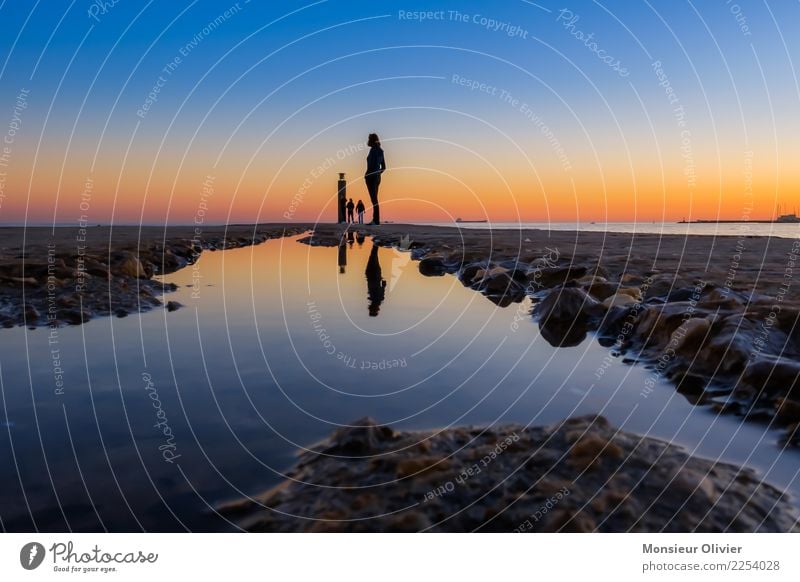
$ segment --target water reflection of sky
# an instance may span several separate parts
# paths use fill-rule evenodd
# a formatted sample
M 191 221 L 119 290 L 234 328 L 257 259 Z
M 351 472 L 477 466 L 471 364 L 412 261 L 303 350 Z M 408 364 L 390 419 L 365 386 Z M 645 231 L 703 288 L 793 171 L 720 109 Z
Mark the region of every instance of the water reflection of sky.
M 668 385 L 659 383 L 645 399 L 641 394 L 648 371 L 614 361 L 599 379 L 594 374 L 609 352 L 590 339 L 573 348 L 555 349 L 542 339 L 527 313 L 528 303 L 500 309 L 450 276 L 424 278 L 406 253 L 354 240 L 341 248 L 317 248 L 284 239 L 249 248 L 204 254 L 197 265 L 166 277 L 182 287 L 168 298 L 186 305 L 176 312 L 157 310 L 138 317 L 97 319 L 84 326 L 59 329 L 56 344 L 49 344 L 47 330 L 1 330 L 0 335 L 4 413 L 0 433 L 0 516 L 6 529 L 103 529 L 214 529 L 228 526 L 209 510 L 213 504 L 272 486 L 292 462 L 294 451 L 327 435 L 334 427 L 367 416 L 408 429 L 508 421 L 535 424 L 549 423 L 569 415 L 600 412 L 630 430 L 674 440 L 701 454 L 758 467 L 771 481 L 800 491 L 794 482 L 799 453 L 779 451 L 776 432 L 692 406 Z M 63 396 L 55 394 L 52 351 L 57 348 L 66 385 Z

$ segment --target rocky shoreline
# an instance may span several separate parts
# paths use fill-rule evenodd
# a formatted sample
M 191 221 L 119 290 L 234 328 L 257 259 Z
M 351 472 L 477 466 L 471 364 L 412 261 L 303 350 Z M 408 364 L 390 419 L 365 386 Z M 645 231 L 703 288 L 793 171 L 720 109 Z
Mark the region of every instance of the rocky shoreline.
M 452 275 L 503 308 L 531 297 L 542 336 L 554 346 L 575 346 L 591 334 L 615 356 L 647 366 L 652 372 L 646 392 L 662 377 L 673 382 L 680 393 L 695 404 L 707 404 L 721 413 L 729 413 L 782 428 L 787 442 L 797 446 L 800 440 L 800 280 L 793 280 L 800 262 L 800 239 L 753 237 L 664 236 L 620 233 L 468 230 L 402 225 L 362 228 L 377 244 L 407 249 L 418 262 L 420 272 L 427 276 Z M 313 245 L 336 245 L 342 236 L 340 226 L 320 226 L 301 242 Z
M 399 432 L 366 419 L 336 431 L 330 438 L 302 453 L 284 482 L 263 494 L 223 505 L 218 510 L 245 530 L 272 532 L 595 532 L 800 532 L 796 511 L 783 492 L 759 480 L 751 470 L 688 455 L 683 449 L 666 442 L 617 430 L 601 416 L 575 417 L 549 427 L 506 425 L 487 428 L 463 427 L 427 432 Z
M 269 239 L 299 234 L 310 229 L 312 225 L 296 224 L 265 224 L 199 228 L 190 226 L 158 227 L 58 227 L 0 228 L 0 325 L 7 328 L 22 325 L 33 328 L 43 326 L 79 325 L 95 317 L 112 315 L 121 317 L 162 306 L 162 294 L 175 290 L 175 286 L 161 282 L 153 276 L 168 274 L 196 262 L 202 252 L 209 250 L 221 250 L 258 244 Z M 168 301 L 166 308 L 171 311 L 180 306 Z

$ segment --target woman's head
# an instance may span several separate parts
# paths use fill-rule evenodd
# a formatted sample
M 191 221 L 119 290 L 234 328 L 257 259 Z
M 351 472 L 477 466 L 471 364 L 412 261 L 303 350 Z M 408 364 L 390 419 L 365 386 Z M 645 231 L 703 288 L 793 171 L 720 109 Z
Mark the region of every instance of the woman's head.
M 370 133 L 368 137 L 368 140 L 367 145 L 370 147 L 380 146 L 380 140 L 377 134 L 375 133 Z

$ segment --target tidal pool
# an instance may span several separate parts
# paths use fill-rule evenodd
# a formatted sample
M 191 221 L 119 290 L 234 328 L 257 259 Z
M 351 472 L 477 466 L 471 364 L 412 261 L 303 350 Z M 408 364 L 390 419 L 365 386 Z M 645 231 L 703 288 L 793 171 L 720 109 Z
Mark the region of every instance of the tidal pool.
M 3 411 L 0 415 L 0 522 L 5 530 L 141 531 L 230 530 L 235 527 L 212 510 L 220 502 L 256 493 L 280 482 L 297 449 L 326 437 L 334 428 L 368 415 L 402 430 L 501 423 L 545 424 L 576 414 L 601 413 L 621 428 L 682 444 L 695 454 L 754 467 L 769 481 L 797 494 L 800 452 L 780 448 L 778 431 L 693 406 L 668 383 L 659 380 L 648 390 L 649 370 L 623 363 L 590 337 L 574 348 L 553 348 L 540 335 L 527 302 L 501 309 L 451 276 L 425 278 L 407 253 L 354 238 L 338 248 L 309 247 L 290 237 L 243 249 L 204 253 L 196 264 L 163 278 L 181 287 L 163 299 L 184 304 L 178 311 L 157 310 L 124 318 L 100 318 L 78 327 L 0 330 L 0 384 Z

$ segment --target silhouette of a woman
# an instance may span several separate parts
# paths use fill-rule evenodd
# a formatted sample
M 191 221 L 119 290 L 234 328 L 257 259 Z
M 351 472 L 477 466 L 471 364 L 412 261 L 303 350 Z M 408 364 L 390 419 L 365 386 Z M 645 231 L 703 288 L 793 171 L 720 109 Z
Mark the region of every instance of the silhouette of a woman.
M 380 225 L 380 216 L 378 198 L 378 192 L 382 174 L 386 168 L 384 153 L 380 145 L 380 139 L 376 133 L 371 133 L 368 137 L 367 145 L 371 148 L 367 158 L 367 170 L 365 176 L 365 180 L 373 208 L 373 218 L 370 224 L 375 225 Z

